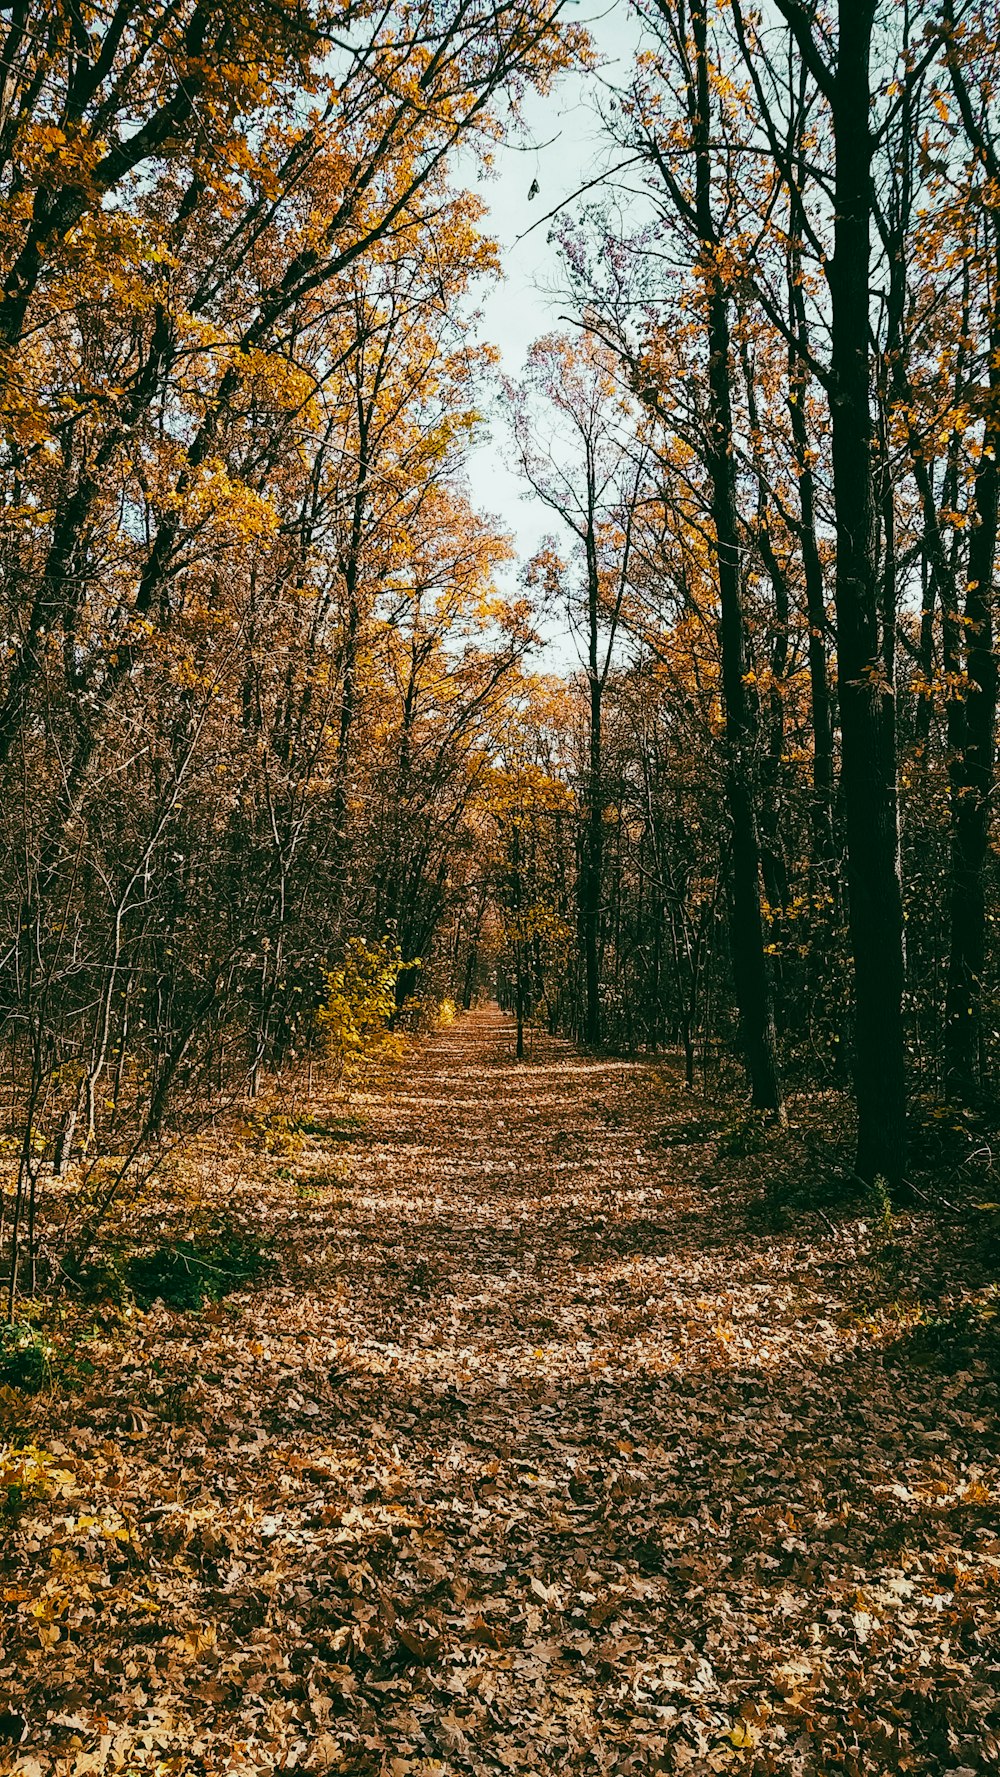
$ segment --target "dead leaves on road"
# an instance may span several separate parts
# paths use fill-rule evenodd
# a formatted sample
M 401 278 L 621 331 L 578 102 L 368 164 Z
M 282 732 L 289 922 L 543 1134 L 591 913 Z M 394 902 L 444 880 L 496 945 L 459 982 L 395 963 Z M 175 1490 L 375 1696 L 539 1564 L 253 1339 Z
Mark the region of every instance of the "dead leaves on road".
M 582 1060 L 553 1044 L 516 1068 L 501 1024 L 482 1013 L 421 1049 L 362 1103 L 366 1132 L 338 1145 L 335 1187 L 321 1137 L 297 1157 L 217 1155 L 211 1194 L 259 1221 L 281 1253 L 281 1281 L 193 1316 L 155 1308 L 90 1331 L 94 1381 L 75 1395 L 3 1402 L 17 1435 L 0 1471 L 8 1496 L 2 1582 L 5 1635 L 0 1677 L 0 1767 L 31 1777 L 84 1773 L 344 1772 L 363 1777 L 451 1777 L 452 1773 L 744 1772 L 865 1777 L 996 1770 L 1000 1571 L 994 1381 L 980 1364 L 958 1374 L 911 1363 L 893 1341 L 903 1309 L 884 1301 L 858 1306 L 864 1230 L 765 1236 L 746 1224 L 736 1183 L 702 1182 L 713 1148 L 679 1093 L 663 1097 L 645 1066 Z

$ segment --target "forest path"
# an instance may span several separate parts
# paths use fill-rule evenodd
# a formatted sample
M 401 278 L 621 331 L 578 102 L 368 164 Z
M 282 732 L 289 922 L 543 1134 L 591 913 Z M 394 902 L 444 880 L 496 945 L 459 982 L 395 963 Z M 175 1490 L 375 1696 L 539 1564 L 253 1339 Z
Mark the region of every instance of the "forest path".
M 199 1317 L 155 1308 L 94 1346 L 97 1379 L 91 1391 L 40 1404 L 33 1436 L 72 1479 L 64 1497 L 43 1497 L 24 1514 L 6 1568 L 16 1624 L 0 1674 L 0 1722 L 26 1720 L 26 1741 L 7 1766 L 27 1773 L 339 1771 L 374 1777 L 731 1770 L 823 1776 L 996 1769 L 998 1584 L 995 1388 L 981 1373 L 955 1377 L 910 1361 L 898 1317 L 864 1295 L 881 1289 L 857 1222 L 832 1233 L 807 1214 L 790 1234 L 765 1233 L 746 1212 L 751 1161 L 720 1169 L 704 1110 L 663 1067 L 576 1054 L 568 1045 L 536 1037 L 529 1060 L 515 1063 L 510 1023 L 487 1009 L 422 1042 L 352 1103 L 360 1122 L 347 1128 L 335 1097 L 317 1103 L 305 1152 L 263 1157 L 218 1150 L 204 1187 L 280 1241 L 280 1278 Z

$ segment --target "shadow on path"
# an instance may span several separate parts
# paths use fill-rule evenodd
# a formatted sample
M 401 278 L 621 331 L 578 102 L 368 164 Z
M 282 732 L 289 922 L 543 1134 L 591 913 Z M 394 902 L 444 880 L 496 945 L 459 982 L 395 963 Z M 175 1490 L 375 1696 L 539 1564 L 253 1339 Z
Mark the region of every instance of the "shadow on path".
M 334 1154 L 315 1141 L 296 1167 L 220 1174 L 217 1189 L 271 1219 L 290 1253 L 283 1284 L 199 1320 L 156 1311 L 136 1331 L 134 1353 L 115 1347 L 101 1400 L 63 1405 L 60 1435 L 81 1497 L 105 1539 L 46 1520 L 38 1546 L 62 1551 L 21 1580 L 30 1611 L 58 1585 L 76 1601 L 19 1624 L 4 1671 L 17 1707 L 33 1720 L 43 1770 L 302 1770 L 422 1777 L 467 1773 L 753 1771 L 815 1777 L 996 1769 L 998 1583 L 996 1388 L 983 1374 L 948 1377 L 893 1361 L 879 1326 L 858 1321 L 827 1240 L 762 1236 L 702 1180 L 709 1146 L 668 1137 L 692 1122 L 692 1104 L 666 1068 L 576 1055 L 568 1045 L 536 1037 L 531 1059 L 515 1063 L 510 1024 L 488 1009 L 427 1041 L 358 1103 L 365 1134 Z M 39 1656 L 37 1624 L 62 1625 Z

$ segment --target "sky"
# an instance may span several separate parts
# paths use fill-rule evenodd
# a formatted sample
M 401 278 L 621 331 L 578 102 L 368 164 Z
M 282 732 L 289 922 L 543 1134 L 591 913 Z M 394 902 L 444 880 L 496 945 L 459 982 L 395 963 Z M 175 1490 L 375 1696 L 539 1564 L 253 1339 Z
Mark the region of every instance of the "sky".
M 596 108 L 601 79 L 617 85 L 628 79 L 637 44 L 637 24 L 626 0 L 610 0 L 602 8 L 588 0 L 572 13 L 590 31 L 604 63 L 598 81 L 586 74 L 567 74 L 545 98 L 533 95 L 524 108 L 524 135 L 497 146 L 493 176 L 472 183 L 489 210 L 482 227 L 499 241 L 505 277 L 483 301 L 483 319 L 477 332 L 501 350 L 503 374 L 517 380 L 532 341 L 559 325 L 558 316 L 567 312 L 565 299 L 560 298 L 558 254 L 547 238 L 553 222 L 543 219 L 589 180 L 602 176 L 622 155 L 604 136 Z M 521 561 L 530 557 L 543 537 L 557 531 L 558 520 L 534 495 L 525 497 L 523 482 L 517 473 L 509 431 L 498 410 L 488 436 L 468 460 L 473 499 L 478 509 L 497 515 L 514 536 Z M 568 213 L 601 195 L 596 188 L 569 206 Z M 536 178 L 540 189 L 532 201 L 527 194 Z

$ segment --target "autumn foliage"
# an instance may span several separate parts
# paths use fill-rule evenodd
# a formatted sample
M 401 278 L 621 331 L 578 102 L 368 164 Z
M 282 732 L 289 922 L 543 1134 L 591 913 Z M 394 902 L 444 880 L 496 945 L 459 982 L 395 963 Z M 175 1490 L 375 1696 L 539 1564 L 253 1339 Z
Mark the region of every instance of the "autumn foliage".
M 949 1 L 635 0 L 636 57 L 606 64 L 563 0 L 9 0 L 0 35 L 0 1326 L 1 1766 L 23 1777 L 298 1770 L 370 1777 L 674 1771 L 974 1777 L 997 1766 L 995 1461 L 998 1070 L 996 589 L 1000 431 L 1000 60 L 994 7 Z M 548 216 L 555 315 L 517 368 L 486 338 L 479 304 L 504 267 L 483 199 L 498 146 L 524 147 L 523 113 L 564 80 L 593 108 L 612 170 Z M 489 436 L 550 529 L 525 561 L 473 470 Z

